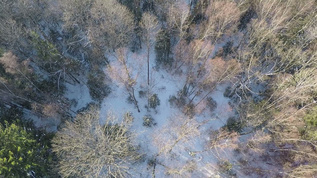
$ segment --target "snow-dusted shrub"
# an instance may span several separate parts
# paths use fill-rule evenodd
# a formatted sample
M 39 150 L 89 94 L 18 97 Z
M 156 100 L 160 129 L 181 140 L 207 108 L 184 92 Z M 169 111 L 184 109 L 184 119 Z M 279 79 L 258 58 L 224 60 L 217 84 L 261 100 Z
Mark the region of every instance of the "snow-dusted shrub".
M 143 118 L 143 126 L 147 127 L 151 127 L 156 125 L 156 124 L 152 116 L 150 115 L 145 115 Z
M 126 100 L 127 102 L 127 103 L 131 104 L 134 103 L 134 100 L 132 96 L 130 95 L 129 95 Z
M 153 94 L 149 99 L 149 107 L 155 109 L 156 109 L 156 107 L 160 105 L 160 100 L 157 95 L 158 94 Z
M 191 103 L 187 104 L 183 107 L 183 110 L 184 114 L 191 117 L 195 115 L 195 105 Z
M 146 95 L 146 91 L 140 90 L 139 92 L 139 96 L 140 98 L 144 98 Z

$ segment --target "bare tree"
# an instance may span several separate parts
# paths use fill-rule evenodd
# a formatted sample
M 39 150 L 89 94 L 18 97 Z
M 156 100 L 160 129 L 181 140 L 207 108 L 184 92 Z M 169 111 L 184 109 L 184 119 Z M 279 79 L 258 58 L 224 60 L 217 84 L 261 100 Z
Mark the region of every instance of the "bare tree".
M 140 109 L 137 101 L 135 95 L 135 91 L 134 87 L 136 84 L 139 73 L 135 73 L 131 67 L 128 63 L 128 54 L 127 49 L 123 48 L 121 48 L 116 50 L 116 55 L 117 61 L 115 61 L 110 65 L 108 67 L 108 71 L 107 69 L 110 78 L 115 81 L 124 86 L 127 91 L 128 91 L 129 95 L 132 99 L 139 113 Z
M 184 145 L 184 143 L 189 142 L 195 137 L 199 135 L 200 131 L 198 130 L 199 126 L 199 124 L 194 118 L 190 118 L 187 116 L 183 115 L 179 114 L 181 115 L 176 115 L 172 118 L 171 118 L 169 123 L 162 127 L 161 131 L 157 134 L 154 135 L 154 144 L 158 147 L 159 153 L 157 154 L 161 155 L 165 155 L 165 156 L 169 154 L 174 150 L 172 149 L 183 149 Z
M 174 29 L 178 33 L 179 39 L 178 41 L 180 41 L 183 39 L 187 32 L 186 31 L 188 30 L 193 19 L 192 19 L 189 5 L 187 5 L 184 1 L 183 3 L 179 2 L 174 4 L 169 8 L 169 9 L 167 17 L 167 21 L 169 26 L 169 28 Z
M 230 0 L 224 0 L 226 1 L 218 0 L 211 0 L 207 9 L 206 10 L 205 15 L 207 18 L 207 20 L 204 25 L 202 35 L 200 39 L 210 39 L 210 38 L 214 41 L 216 41 L 220 39 L 223 35 L 228 34 L 234 30 L 237 25 L 238 19 L 239 21 L 240 13 L 241 13 L 236 3 Z
M 125 47 L 131 42 L 133 35 L 135 26 L 134 21 L 133 14 L 124 6 L 119 3 L 115 0 L 109 0 L 105 1 L 101 0 L 97 0 L 92 4 L 91 11 L 91 17 L 94 19 L 91 21 L 89 21 L 89 26 L 88 35 L 93 44 L 95 44 L 99 49 L 108 50 L 104 47 L 107 47 L 113 50 L 121 47 Z
M 157 18 L 153 15 L 149 13 L 144 13 L 140 22 L 140 26 L 143 32 L 143 36 L 142 36 L 147 48 L 147 71 L 148 77 L 147 82 L 149 86 L 150 84 L 150 76 L 149 78 L 150 72 L 150 59 L 149 61 L 150 55 L 150 50 L 153 45 L 155 41 L 156 34 L 157 34 L 159 30 L 159 26 Z
M 189 160 L 186 164 L 174 165 L 179 163 L 176 161 L 171 162 L 169 159 L 173 154 L 180 156 L 183 154 L 187 154 L 188 148 L 190 148 L 191 142 L 194 138 L 200 135 L 199 127 L 202 124 L 198 122 L 194 118 L 190 118 L 187 116 L 181 114 L 173 116 L 167 124 L 162 127 L 157 134 L 153 135 L 154 145 L 158 148 L 158 152 L 155 158 L 155 165 L 157 160 L 159 162 L 167 169 L 166 173 L 174 176 L 177 175 L 181 176 L 188 175 L 188 172 L 195 169 L 195 162 Z M 153 175 L 155 175 L 155 166 L 154 164 Z
M 63 11 L 63 18 L 65 22 L 65 28 L 78 29 L 80 33 L 76 34 L 80 36 L 79 41 L 84 41 L 88 37 L 89 41 L 87 45 L 91 43 L 97 48 L 102 51 L 109 50 L 115 50 L 116 48 L 123 47 L 127 46 L 131 40 L 134 32 L 134 20 L 133 15 L 126 7 L 115 0 L 109 0 L 105 1 L 101 0 L 86 0 L 82 1 L 78 0 L 72 0 L 68 1 L 60 1 L 60 5 Z
M 139 158 L 139 156 L 132 144 L 133 137 L 129 132 L 129 128 L 122 123 L 116 123 L 115 118 L 111 115 L 107 117 L 106 125 L 101 126 L 99 122 L 99 113 L 96 108 L 93 107 L 84 113 L 78 114 L 74 122 L 67 121 L 62 129 L 58 131 L 52 142 L 53 144 L 53 150 L 56 154 L 59 162 L 57 166 L 59 172 L 61 176 L 66 177 L 73 176 L 78 177 L 125 177 L 130 175 L 129 166 Z
M 70 0 L 66 1 L 62 0 L 59 0 L 59 5 L 62 10 L 63 14 L 64 26 L 67 28 L 73 28 L 75 27 L 80 29 L 83 31 L 87 30 L 89 22 L 89 20 L 91 17 L 91 11 L 92 5 L 94 2 L 94 0 Z

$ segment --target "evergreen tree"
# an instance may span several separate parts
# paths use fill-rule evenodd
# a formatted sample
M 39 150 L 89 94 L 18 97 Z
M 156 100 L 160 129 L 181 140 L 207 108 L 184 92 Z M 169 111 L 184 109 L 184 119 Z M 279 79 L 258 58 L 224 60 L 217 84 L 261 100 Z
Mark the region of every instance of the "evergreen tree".
M 35 133 L 32 129 L 25 126 L 19 126 L 22 124 L 20 122 L 10 123 L 5 120 L 5 124 L 0 124 L 0 175 L 4 175 L 6 177 L 13 177 L 44 176 L 48 176 L 49 172 L 49 167 L 48 167 L 52 160 L 50 155 L 48 151 L 49 147 L 47 136 L 44 134 Z

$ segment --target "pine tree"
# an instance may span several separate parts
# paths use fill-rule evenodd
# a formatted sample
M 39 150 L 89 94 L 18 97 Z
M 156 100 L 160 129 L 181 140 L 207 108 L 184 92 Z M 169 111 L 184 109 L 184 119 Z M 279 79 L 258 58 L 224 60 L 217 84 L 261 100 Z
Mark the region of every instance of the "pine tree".
M 6 120 L 4 125 L 0 124 L 0 175 L 4 175 L 6 177 L 26 177 L 32 175 L 41 176 L 48 175 L 48 165 L 50 164 L 51 158 L 49 155 L 47 158 L 48 152 L 48 144 L 42 142 L 46 142 L 42 134 L 33 134 L 31 129 L 27 127 L 20 126 L 19 122 L 9 124 Z M 37 139 L 36 135 L 39 136 Z M 38 142 L 41 141 L 42 143 Z

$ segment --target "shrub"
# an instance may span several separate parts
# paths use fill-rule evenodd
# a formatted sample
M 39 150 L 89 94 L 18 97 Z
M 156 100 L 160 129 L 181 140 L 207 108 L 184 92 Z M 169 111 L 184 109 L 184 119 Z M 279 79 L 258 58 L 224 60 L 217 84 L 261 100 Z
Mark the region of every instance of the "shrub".
M 317 107 L 314 108 L 304 116 L 305 126 L 305 127 L 302 131 L 302 137 L 304 137 L 306 139 L 317 140 Z
M 207 105 L 210 111 L 212 112 L 217 108 L 217 104 L 215 100 L 211 97 L 207 97 Z
M 149 99 L 149 107 L 155 109 L 156 109 L 156 107 L 160 105 L 160 101 L 157 95 L 158 94 L 153 94 Z
M 185 115 L 192 117 L 195 113 L 195 105 L 191 103 L 190 104 L 186 104 L 183 109 L 185 111 L 182 111 L 186 114 Z
M 130 104 L 134 103 L 134 100 L 132 96 L 130 95 L 128 96 L 126 101 Z
M 105 77 L 106 77 L 103 71 L 99 69 L 94 69 L 89 73 L 88 78 L 87 85 L 89 89 L 90 96 L 93 97 L 91 98 L 100 102 L 101 101 L 107 96 L 109 95 L 111 91 L 109 86 L 106 85 L 105 81 Z
M 58 78 L 53 76 L 52 77 L 48 77 L 48 78 L 41 81 L 35 82 L 40 90 L 43 91 L 53 93 L 58 93 L 62 95 L 65 91 L 66 87 L 65 87 L 63 82 L 60 81 L 58 84 Z
M 228 131 L 232 132 L 233 131 L 241 133 L 243 129 L 243 124 L 242 122 L 237 120 L 237 119 L 233 117 L 229 117 L 225 126 L 226 128 L 227 126 Z
M 151 127 L 156 125 L 156 124 L 152 116 L 150 115 L 145 115 L 143 118 L 143 126 L 147 127 Z
M 174 106 L 175 105 L 177 101 L 177 97 L 173 95 L 171 96 L 169 96 L 169 100 L 168 100 L 171 105 Z
M 224 97 L 226 97 L 231 98 L 233 95 L 231 88 L 232 87 L 227 87 L 225 90 L 224 95 L 223 93 Z
M 218 163 L 218 164 L 220 171 L 220 172 L 225 173 L 230 175 L 234 174 L 232 172 L 232 169 L 233 165 L 227 160 L 220 160 Z
M 142 90 L 139 91 L 139 96 L 140 98 L 144 98 L 146 96 L 146 92 Z
M 10 108 L 5 107 L 0 104 L 0 125 L 5 125 L 5 122 L 8 122 L 10 124 L 17 120 L 18 120 L 23 117 L 23 113 L 22 109 L 19 108 L 15 106 L 11 106 Z

